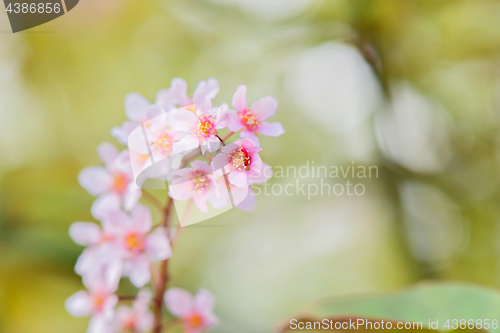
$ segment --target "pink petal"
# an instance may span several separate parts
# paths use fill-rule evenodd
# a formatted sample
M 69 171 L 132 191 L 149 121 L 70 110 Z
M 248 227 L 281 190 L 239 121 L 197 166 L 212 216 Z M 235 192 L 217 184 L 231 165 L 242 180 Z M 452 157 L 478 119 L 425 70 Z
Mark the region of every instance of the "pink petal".
M 210 165 L 207 162 L 203 161 L 193 161 L 191 164 L 194 170 L 204 172 L 202 173 L 208 174 L 212 173 L 212 169 Z
M 89 293 L 85 291 L 79 291 L 68 298 L 65 303 L 66 310 L 73 316 L 78 317 L 86 317 L 91 315 L 93 311 L 93 304 L 92 299 Z
M 248 188 L 249 189 L 247 195 L 238 203 L 235 202 L 236 207 L 241 210 L 246 211 L 251 211 L 255 209 L 256 205 L 257 202 L 256 197 L 252 189 Z
M 238 86 L 236 91 L 233 95 L 232 100 L 232 104 L 235 109 L 239 111 L 241 111 L 247 108 L 248 107 L 248 103 L 246 99 L 247 88 L 245 85 L 241 85 L 239 86 Z
M 106 165 L 111 164 L 117 157 L 119 153 L 118 149 L 112 144 L 108 142 L 103 142 L 97 147 L 97 151 L 100 158 L 102 162 Z
M 260 143 L 258 138 L 254 133 L 250 131 L 245 130 L 240 133 L 240 137 L 245 138 L 247 138 L 251 140 L 258 146 L 260 146 Z
M 258 117 L 260 121 L 262 121 L 266 120 L 272 116 L 273 116 L 277 109 L 277 101 L 273 98 L 269 96 L 258 100 L 252 106 L 252 110 L 257 117 Z
M 194 149 L 195 149 L 199 147 L 199 140 L 193 135 L 189 134 L 179 141 L 174 143 L 172 147 L 172 155 L 182 153 L 188 153 Z
M 263 122 L 265 123 L 262 123 L 258 130 L 259 133 L 263 135 L 275 137 L 282 135 L 285 132 L 283 127 L 281 123 L 277 122 L 271 123 Z
M 121 234 L 128 230 L 132 228 L 133 225 L 130 216 L 124 212 L 120 210 L 116 210 L 111 212 L 105 216 L 104 221 L 106 221 L 108 228 L 112 227 L 112 229 L 116 235 Z
M 211 101 L 211 99 L 216 98 L 215 97 L 219 91 L 219 86 L 218 81 L 214 78 L 210 78 L 206 81 L 200 81 L 197 86 L 193 94 L 193 101 L 195 98 L 195 96 L 199 96 L 208 97 Z
M 212 152 L 217 151 L 220 146 L 220 139 L 213 135 L 205 139 L 205 141 L 201 146 L 201 150 L 202 154 L 205 154 L 206 151 Z
M 232 132 L 237 132 L 241 130 L 243 126 L 243 125 L 239 117 L 236 112 L 230 110 L 227 116 L 228 122 L 227 128 Z
M 191 181 L 188 180 L 184 178 L 178 178 L 173 180 L 169 186 L 169 196 L 176 200 L 185 200 L 191 197 L 192 197 L 191 185 Z
M 112 193 L 102 195 L 96 199 L 91 207 L 91 214 L 95 219 L 100 220 L 106 217 L 110 213 L 115 211 L 120 210 L 121 204 L 120 197 L 116 194 Z
M 140 204 L 139 203 L 131 213 L 132 220 L 135 230 L 136 230 L 142 233 L 146 233 L 150 231 L 152 226 L 152 218 L 150 209 L 144 205 Z
M 190 103 L 190 100 L 187 93 L 188 91 L 188 86 L 186 81 L 180 78 L 174 78 L 171 82 L 171 87 L 169 88 L 170 92 L 170 97 L 174 99 L 174 104 L 176 104 L 180 106 L 184 106 Z
M 149 282 L 151 277 L 150 270 L 150 264 L 148 258 L 144 255 L 135 257 L 131 262 L 131 265 L 128 274 L 130 280 L 133 285 L 139 288 L 143 287 L 147 283 Z
M 208 191 L 204 191 L 200 192 L 193 192 L 192 197 L 193 195 L 193 199 L 196 205 L 200 210 L 201 212 L 206 213 L 208 210 L 206 203 L 206 202 L 208 198 Z
M 186 132 L 191 124 L 196 122 L 197 118 L 195 114 L 193 112 L 186 110 L 180 109 L 182 110 L 177 110 L 173 111 L 172 110 L 173 114 L 174 123 L 172 127 L 177 130 Z
M 140 187 L 138 187 L 135 183 L 131 182 L 127 187 L 127 189 L 123 197 L 123 206 L 125 210 L 129 211 L 133 209 L 137 204 L 142 195 L 142 191 Z
M 227 155 L 223 153 L 219 153 L 214 157 L 212 162 L 214 170 L 214 171 L 219 170 L 223 171 L 223 173 L 225 173 L 229 171 L 229 165 L 230 159 Z
M 192 306 L 192 297 L 190 293 L 182 289 L 178 288 L 171 288 L 165 292 L 164 296 L 164 300 L 169 312 L 173 315 L 177 317 L 182 318 L 186 316 L 191 310 Z
M 106 300 L 103 306 L 102 313 L 103 318 L 108 322 L 110 322 L 114 317 L 115 310 L 114 310 L 118 302 L 118 296 L 116 295 L 110 295 Z
M 252 176 L 251 183 L 254 184 L 262 184 L 272 177 L 273 173 L 273 172 L 272 168 L 268 165 L 264 163 L 262 163 L 262 169 L 256 174 Z
M 115 137 L 121 144 L 126 145 L 127 145 L 128 139 L 129 136 L 132 131 L 139 126 L 137 123 L 128 121 L 122 122 L 122 126 L 117 126 L 113 127 L 111 131 L 111 135 Z
M 127 118 L 133 121 L 138 122 L 145 120 L 144 118 L 146 109 L 150 106 L 150 102 L 144 97 L 138 93 L 129 93 L 125 98 L 125 111 Z
M 207 96 L 202 96 L 198 95 L 193 97 L 193 101 L 197 109 L 197 113 L 198 111 L 201 113 L 205 115 L 209 115 L 211 112 L 212 108 L 212 104 L 211 99 Z
M 228 191 L 224 181 L 223 180 L 217 184 L 218 190 L 216 191 L 210 191 L 209 198 L 209 200 L 212 205 L 215 209 L 219 209 L 224 208 L 227 204 L 228 195 Z
M 193 302 L 194 308 L 203 314 L 211 312 L 215 304 L 215 299 L 213 295 L 211 293 L 204 289 L 200 289 L 194 297 Z
M 221 149 L 222 152 L 229 155 L 230 154 L 232 154 L 235 150 L 240 148 L 239 141 L 235 141 L 237 142 L 229 143 Z
M 193 170 L 192 168 L 182 168 L 184 169 L 180 169 L 172 171 L 171 173 L 173 176 L 177 176 L 185 178 L 189 177 L 192 174 Z
M 102 167 L 95 166 L 93 167 L 88 167 L 84 169 L 79 173 L 78 178 L 80 185 L 91 194 L 96 196 L 104 192 L 110 188 L 113 181 L 113 177 Z
M 228 175 L 229 182 L 235 186 L 238 187 L 244 187 L 248 186 L 248 182 L 249 182 L 247 174 L 247 172 L 238 170 L 232 170 Z
M 146 242 L 147 243 L 146 248 L 147 253 L 152 259 L 160 261 L 170 258 L 172 254 L 172 250 L 167 236 L 165 230 L 159 228 L 156 230 L 147 237 Z
M 223 103 L 219 107 L 215 109 L 213 113 L 214 121 L 214 125 L 216 129 L 221 129 L 227 127 L 229 122 L 231 119 L 231 112 L 228 107 L 227 104 Z
M 155 105 L 151 105 L 145 110 L 144 121 L 145 122 L 149 120 L 151 120 L 161 115 L 165 114 L 165 110 L 160 107 Z
M 80 245 L 87 246 L 96 244 L 100 241 L 102 236 L 102 232 L 100 228 L 97 224 L 88 222 L 75 222 L 71 224 L 69 229 L 69 233 L 74 242 Z

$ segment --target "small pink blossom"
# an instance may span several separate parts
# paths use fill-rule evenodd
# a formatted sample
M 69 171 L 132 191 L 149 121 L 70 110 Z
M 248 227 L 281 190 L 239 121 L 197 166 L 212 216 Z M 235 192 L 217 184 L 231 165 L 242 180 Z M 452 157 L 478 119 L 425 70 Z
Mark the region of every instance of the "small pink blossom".
M 263 150 L 252 141 L 252 140 L 244 138 L 245 139 L 235 141 L 234 143 L 229 143 L 221 149 L 222 153 L 217 155 L 214 159 L 214 165 L 216 169 L 224 168 L 224 170 L 228 175 L 228 179 L 231 184 L 237 187 L 248 187 L 254 177 L 258 176 L 262 170 L 263 164 L 258 152 Z
M 241 131 L 240 137 L 250 138 L 258 144 L 259 142 L 256 134 L 259 133 L 263 135 L 276 137 L 284 133 L 283 126 L 278 122 L 271 123 L 265 122 L 268 119 L 275 114 L 277 107 L 277 103 L 275 99 L 269 96 L 258 100 L 250 108 L 246 99 L 247 86 L 241 84 L 237 89 L 233 96 L 232 101 L 233 106 L 237 111 L 230 114 L 230 120 L 227 127 L 233 132 Z
M 212 100 L 217 94 L 219 90 L 219 85 L 217 80 L 213 78 L 210 78 L 206 81 L 200 81 L 197 86 L 193 94 L 193 98 L 188 97 L 188 86 L 186 81 L 180 78 L 174 78 L 171 82 L 171 87 L 167 89 L 163 89 L 159 91 L 156 97 L 157 104 L 166 110 L 169 111 L 179 108 L 185 108 L 192 111 L 196 110 L 192 101 L 200 96 L 205 96 Z
M 97 274 L 90 276 L 85 276 L 83 280 L 85 286 L 87 287 L 88 291 L 79 291 L 67 299 L 65 303 L 65 307 L 70 314 L 76 317 L 91 317 L 87 333 L 105 333 L 111 331 L 111 322 L 114 317 L 114 309 L 118 301 L 118 296 L 114 294 L 117 288 L 117 284 L 112 285 L 106 280 L 102 274 Z
M 152 104 L 144 97 L 138 93 L 130 93 L 125 98 L 124 105 L 125 103 L 125 114 L 129 120 L 122 123 L 122 126 L 114 126 L 110 133 L 122 144 L 127 144 L 129 134 L 136 128 L 142 124 L 146 127 L 148 126 L 148 121 L 153 118 L 165 112 L 165 110 L 158 106 Z
M 150 209 L 139 203 L 129 215 L 121 211 L 113 212 L 109 216 L 117 231 L 116 244 L 122 252 L 124 260 L 124 273 L 136 287 L 141 287 L 150 281 L 151 276 L 150 271 L 151 261 L 159 261 L 167 259 L 172 255 L 171 247 L 165 230 L 160 227 L 151 232 L 152 226 L 152 219 Z
M 131 307 L 127 306 L 119 306 L 116 311 L 116 317 L 114 323 L 115 328 L 119 331 L 140 332 L 146 332 L 152 330 L 154 323 L 154 317 L 149 308 L 152 298 L 152 292 L 148 289 L 141 289 L 134 301 Z
M 131 167 L 128 150 L 119 152 L 115 146 L 110 143 L 105 142 L 98 146 L 97 151 L 106 167 L 95 166 L 86 168 L 81 171 L 78 177 L 80 185 L 84 188 L 91 194 L 98 197 L 91 208 L 91 212 L 94 217 L 99 220 L 103 218 L 108 212 L 119 209 L 122 205 L 126 210 L 132 209 L 137 203 L 142 194 L 140 188 L 132 181 L 133 177 Z
M 199 290 L 193 298 L 190 293 L 180 288 L 172 288 L 165 292 L 164 299 L 165 303 L 170 313 L 182 320 L 184 327 L 184 331 L 187 333 L 200 333 L 218 325 L 218 318 L 213 313 L 213 309 L 215 302 L 213 295 L 209 292 L 203 289 Z
M 169 187 L 170 189 L 169 195 L 176 200 L 185 200 L 192 198 L 195 203 L 202 212 L 208 212 L 206 201 L 209 200 L 214 208 L 221 208 L 225 206 L 227 202 L 227 192 L 223 183 L 216 182 L 216 176 L 213 175 L 213 171 L 211 167 L 207 162 L 201 161 L 193 161 L 191 164 L 192 168 L 186 168 L 173 171 L 171 175 L 178 176 L 171 183 Z
M 92 275 L 97 271 L 102 271 L 109 284 L 113 284 L 120 279 L 122 269 L 121 256 L 114 243 L 116 240 L 116 230 L 106 219 L 102 223 L 102 230 L 97 224 L 88 222 L 74 222 L 70 227 L 69 232 L 70 236 L 76 243 L 87 247 L 79 257 L 75 266 L 75 272 L 82 276 Z
M 213 82 L 209 82 L 201 81 L 193 95 L 192 104 L 175 111 L 174 120 L 174 125 L 176 129 L 187 134 L 179 141 L 174 143 L 173 150 L 174 154 L 185 152 L 201 146 L 202 152 L 209 151 L 214 151 L 218 149 L 220 140 L 217 138 L 218 130 L 227 126 L 228 119 L 227 117 L 229 109 L 224 103 L 219 107 L 213 109 L 211 101 L 218 90 L 218 83 L 215 90 Z

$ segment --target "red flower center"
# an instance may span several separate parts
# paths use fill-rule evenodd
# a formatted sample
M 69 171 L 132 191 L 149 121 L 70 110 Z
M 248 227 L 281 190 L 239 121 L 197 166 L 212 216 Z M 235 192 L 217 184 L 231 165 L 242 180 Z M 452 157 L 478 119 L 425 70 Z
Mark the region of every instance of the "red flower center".
M 241 171 L 242 170 L 249 170 L 250 168 L 251 161 L 250 154 L 247 150 L 241 147 L 235 151 L 232 155 L 232 166 L 236 169 Z
M 260 127 L 260 122 L 257 116 L 250 109 L 246 109 L 238 113 L 239 116 L 246 130 L 255 131 Z

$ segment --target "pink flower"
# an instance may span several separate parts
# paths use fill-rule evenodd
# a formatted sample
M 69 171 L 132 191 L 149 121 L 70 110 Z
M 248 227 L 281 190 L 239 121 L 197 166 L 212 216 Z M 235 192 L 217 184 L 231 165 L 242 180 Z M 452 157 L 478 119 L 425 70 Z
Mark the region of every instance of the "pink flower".
M 232 112 L 230 118 L 228 125 L 229 130 L 236 132 L 242 130 L 241 137 L 250 138 L 259 144 L 256 134 L 259 133 L 263 135 L 276 137 L 284 133 L 283 127 L 279 122 L 269 123 L 264 121 L 274 115 L 277 108 L 277 103 L 275 99 L 271 97 L 265 97 L 257 101 L 249 109 L 246 97 L 247 87 L 244 85 L 239 85 L 233 96 L 232 101 L 233 106 L 236 110 L 236 112 Z
M 247 187 L 250 185 L 252 178 L 258 176 L 262 170 L 263 164 L 258 152 L 262 150 L 260 147 L 255 144 L 252 140 L 244 138 L 244 139 L 235 141 L 234 143 L 229 143 L 221 149 L 223 153 L 217 155 L 214 159 L 214 165 L 216 169 L 224 168 L 224 170 L 228 175 L 228 179 L 231 184 L 237 187 Z
M 79 245 L 88 246 L 79 257 L 75 266 L 76 273 L 82 276 L 91 275 L 98 271 L 102 271 L 109 284 L 113 284 L 119 280 L 122 271 L 121 254 L 116 248 L 114 243 L 116 239 L 116 230 L 107 220 L 102 221 L 103 228 L 101 229 L 96 223 L 84 222 L 75 222 L 70 226 L 69 233 L 71 238 Z
M 110 143 L 105 142 L 98 146 L 97 150 L 100 157 L 104 163 L 105 167 L 94 166 L 83 169 L 80 173 L 78 177 L 80 185 L 93 195 L 98 196 L 98 198 L 91 207 L 91 212 L 94 217 L 99 220 L 111 211 L 118 210 L 122 206 L 127 210 L 132 209 L 137 203 L 142 194 L 141 189 L 131 180 L 133 179 L 128 150 L 119 152 L 115 146 Z
M 218 324 L 218 319 L 213 313 L 213 309 L 215 301 L 213 295 L 209 292 L 203 289 L 199 290 L 193 298 L 190 293 L 180 288 L 172 288 L 165 292 L 164 299 L 165 303 L 170 313 L 182 320 L 184 327 L 184 331 L 187 333 L 200 333 L 213 327 Z
M 178 78 L 174 78 L 171 82 L 171 86 L 170 88 L 159 91 L 156 97 L 157 104 L 165 109 L 169 111 L 179 108 L 185 108 L 192 111 L 196 110 L 193 104 L 194 96 L 200 96 L 202 95 L 207 97 L 211 100 L 216 96 L 219 90 L 219 85 L 217 80 L 213 78 L 210 78 L 206 81 L 200 81 L 195 90 L 192 99 L 188 95 L 188 86 L 185 80 Z
M 105 333 L 111 331 L 111 322 L 114 317 L 114 309 L 118 301 L 118 297 L 114 293 L 117 288 L 117 284 L 110 285 L 102 274 L 97 274 L 84 277 L 83 282 L 89 291 L 79 291 L 67 299 L 65 303 L 65 307 L 70 314 L 76 317 L 91 317 L 87 333 Z
M 125 103 L 125 112 L 129 121 L 125 121 L 121 126 L 114 126 L 110 133 L 122 144 L 126 145 L 127 143 L 129 134 L 136 128 L 142 124 L 146 127 L 149 125 L 147 121 L 165 112 L 162 108 L 151 104 L 145 97 L 137 93 L 130 93 L 125 98 L 124 105 Z
M 131 307 L 127 306 L 119 306 L 116 311 L 115 327 L 118 331 L 141 332 L 149 331 L 153 328 L 154 322 L 153 314 L 149 310 L 150 303 L 152 299 L 152 292 L 148 289 L 141 289 L 138 294 Z
M 192 100 L 193 104 L 175 111 L 174 120 L 174 127 L 178 130 L 188 134 L 178 142 L 174 143 L 173 150 L 174 154 L 186 152 L 201 146 L 203 154 L 206 150 L 213 151 L 218 149 L 220 140 L 217 138 L 218 130 L 227 126 L 228 119 L 227 117 L 229 108 L 224 104 L 217 108 L 212 108 L 211 99 L 215 96 L 213 85 L 209 82 L 200 82 L 193 96 Z
M 185 200 L 192 198 L 202 213 L 208 211 L 206 201 L 209 200 L 214 208 L 221 208 L 225 206 L 227 202 L 227 191 L 224 184 L 216 181 L 216 177 L 213 173 L 211 166 L 207 162 L 201 161 L 193 161 L 191 164 L 192 168 L 188 168 L 172 171 L 172 175 L 177 176 L 171 183 L 169 187 L 170 189 L 169 195 L 176 200 Z
M 152 226 L 152 219 L 150 210 L 145 205 L 139 204 L 135 208 L 130 215 L 120 211 L 110 213 L 109 218 L 117 230 L 117 245 L 122 252 L 124 260 L 124 274 L 129 276 L 130 281 L 137 287 L 141 287 L 150 281 L 151 276 L 150 271 L 151 261 L 161 261 L 169 258 L 172 254 L 170 243 L 164 229 L 160 227 L 151 232 Z

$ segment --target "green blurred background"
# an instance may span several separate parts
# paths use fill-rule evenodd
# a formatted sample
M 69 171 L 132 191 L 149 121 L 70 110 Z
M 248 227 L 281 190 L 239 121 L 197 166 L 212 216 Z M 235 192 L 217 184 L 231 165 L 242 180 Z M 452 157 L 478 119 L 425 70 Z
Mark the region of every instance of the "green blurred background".
M 191 93 L 198 81 L 213 76 L 219 80 L 221 91 L 214 102 L 229 102 L 238 84 L 248 84 L 250 101 L 272 94 L 280 104 L 275 119 L 283 124 L 287 133 L 279 138 L 261 138 L 263 160 L 272 166 L 333 165 L 377 165 L 380 177 L 353 181 L 366 185 L 364 196 L 259 196 L 257 209 L 252 214 L 233 210 L 185 231 L 172 259 L 172 285 L 195 291 L 202 286 L 217 296 L 216 312 L 222 323 L 214 332 L 269 332 L 309 303 L 324 296 L 394 290 L 425 279 L 464 281 L 495 287 L 500 286 L 500 208 L 499 176 L 500 138 L 500 2 L 491 0 L 317 0 L 157 0 L 82 0 L 74 10 L 56 20 L 24 32 L 12 34 L 5 11 L 0 13 L 0 333 L 85 332 L 87 320 L 71 318 L 64 308 L 64 300 L 83 286 L 72 270 L 81 249 L 68 238 L 67 229 L 73 221 L 93 221 L 89 211 L 94 198 L 77 184 L 77 174 L 82 168 L 100 163 L 94 148 L 104 140 L 119 144 L 108 132 L 124 120 L 123 99 L 128 92 L 138 91 L 152 100 L 159 89 L 167 87 L 174 76 L 188 80 Z M 270 184 L 295 183 L 295 179 L 274 178 Z M 346 180 L 325 179 L 332 184 Z

